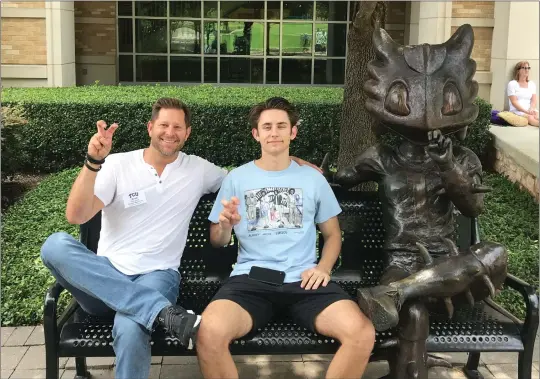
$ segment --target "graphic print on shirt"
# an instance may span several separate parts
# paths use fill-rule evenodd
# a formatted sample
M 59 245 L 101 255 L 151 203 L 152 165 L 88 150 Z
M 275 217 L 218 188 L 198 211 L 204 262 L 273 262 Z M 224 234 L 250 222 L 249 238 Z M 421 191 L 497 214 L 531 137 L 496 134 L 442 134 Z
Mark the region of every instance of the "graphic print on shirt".
M 249 231 L 283 229 L 293 229 L 302 228 L 303 210 L 303 194 L 302 189 L 298 188 L 278 187 L 268 187 L 264 188 L 248 190 L 244 192 L 244 198 L 246 206 L 247 226 Z

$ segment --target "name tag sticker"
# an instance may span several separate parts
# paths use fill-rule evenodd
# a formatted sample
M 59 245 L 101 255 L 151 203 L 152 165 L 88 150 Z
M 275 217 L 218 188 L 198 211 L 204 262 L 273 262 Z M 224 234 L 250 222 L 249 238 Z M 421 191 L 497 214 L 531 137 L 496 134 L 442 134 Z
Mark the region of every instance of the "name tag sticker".
M 133 192 L 128 194 L 124 196 L 124 202 L 125 208 L 128 208 L 147 203 L 144 191 L 136 191 L 138 192 Z

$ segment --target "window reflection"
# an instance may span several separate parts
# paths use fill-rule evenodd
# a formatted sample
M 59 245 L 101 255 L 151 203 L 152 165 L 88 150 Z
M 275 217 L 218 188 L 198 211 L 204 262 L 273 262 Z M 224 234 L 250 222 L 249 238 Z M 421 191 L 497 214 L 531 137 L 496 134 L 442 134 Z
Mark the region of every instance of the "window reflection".
M 311 59 L 282 59 L 282 84 L 311 84 Z
M 314 84 L 344 84 L 345 66 L 345 59 L 316 59 L 314 66 Z
M 279 55 L 280 39 L 280 23 L 267 23 L 267 50 L 266 55 Z
M 135 16 L 140 16 L 161 17 L 167 17 L 167 1 L 135 1 Z
M 226 57 L 220 59 L 220 81 L 223 83 L 263 83 L 263 59 L 241 58 Z
M 204 61 L 204 82 L 207 83 L 217 83 L 217 58 L 205 58 Z
M 132 16 L 133 7 L 132 6 L 132 1 L 118 1 L 118 15 L 121 16 Z
M 283 1 L 283 19 L 289 19 L 312 20 L 313 18 L 313 1 Z
M 280 18 L 280 2 L 278 1 L 268 1 L 267 4 L 267 19 L 275 20 Z
M 170 17 L 180 17 L 201 18 L 201 1 L 170 1 Z
M 167 39 L 166 34 L 167 30 L 166 20 L 137 19 L 136 22 L 136 52 L 141 53 L 167 53 Z
M 203 6 L 203 14 L 205 18 L 217 18 L 218 16 L 218 2 L 216 1 L 204 1 Z
M 279 59 L 267 59 L 266 62 L 266 83 L 271 84 L 278 84 L 279 82 Z
M 201 58 L 195 57 L 170 57 L 170 78 L 171 82 L 201 82 Z
M 221 22 L 221 28 L 220 32 L 221 38 L 221 54 L 246 55 L 263 55 L 263 38 L 264 34 L 263 27 L 264 23 L 256 23 L 247 21 L 243 22 L 231 21 Z
M 345 56 L 346 50 L 346 24 L 323 24 L 317 23 L 315 26 L 315 55 L 322 56 L 336 57 L 337 56 Z
M 221 18 L 232 19 L 264 19 L 264 1 L 220 1 L 220 9 Z
M 218 33 L 217 26 L 217 22 L 204 22 L 203 38 L 204 44 L 204 54 L 217 54 L 217 39 Z
M 167 56 L 148 56 L 136 56 L 136 80 L 142 82 L 165 82 L 168 80 L 167 75 Z
M 133 34 L 132 19 L 127 19 L 123 18 L 118 20 L 118 44 L 120 52 L 133 52 Z
M 120 55 L 119 58 L 119 81 L 133 82 L 133 56 L 131 55 Z
M 347 17 L 347 1 L 316 1 L 316 21 L 346 21 Z
M 310 56 L 312 53 L 312 36 L 313 24 L 309 23 L 283 23 L 283 40 L 282 55 L 306 55 Z
M 200 41 L 201 37 L 200 28 L 200 21 L 185 21 L 175 20 L 171 21 L 170 30 L 170 52 L 177 54 L 200 54 Z

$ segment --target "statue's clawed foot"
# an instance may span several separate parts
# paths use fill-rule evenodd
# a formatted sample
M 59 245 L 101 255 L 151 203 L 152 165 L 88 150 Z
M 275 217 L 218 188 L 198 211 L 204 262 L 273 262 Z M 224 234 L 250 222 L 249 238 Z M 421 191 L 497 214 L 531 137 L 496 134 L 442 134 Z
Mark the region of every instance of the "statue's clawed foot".
M 432 355 L 428 354 L 426 358 L 426 368 L 439 367 L 441 367 L 452 368 L 452 364 L 446 360 L 442 358 Z
M 399 310 L 398 293 L 395 288 L 388 286 L 381 285 L 373 288 L 360 288 L 357 292 L 357 298 L 359 306 L 362 311 L 372 322 L 377 331 L 384 331 L 396 326 L 399 320 Z

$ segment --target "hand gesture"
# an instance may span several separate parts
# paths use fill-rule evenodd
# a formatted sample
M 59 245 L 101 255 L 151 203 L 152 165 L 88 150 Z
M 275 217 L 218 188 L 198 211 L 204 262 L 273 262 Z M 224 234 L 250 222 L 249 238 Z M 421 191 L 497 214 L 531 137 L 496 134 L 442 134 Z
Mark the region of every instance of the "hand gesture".
M 236 225 L 240 222 L 241 218 L 240 214 L 238 213 L 239 199 L 233 196 L 229 201 L 223 199 L 221 202 L 223 206 L 223 210 L 221 212 L 219 216 L 219 223 L 222 229 L 229 229 Z
M 301 284 L 301 288 L 305 288 L 307 290 L 311 289 L 316 290 L 321 284 L 325 288 L 330 281 L 330 273 L 323 269 L 317 266 L 303 272 L 301 275 L 302 280 Z
M 103 120 L 97 121 L 97 133 L 93 135 L 89 142 L 88 149 L 88 155 L 93 158 L 97 160 L 101 160 L 105 158 L 110 152 L 112 145 L 112 137 L 115 131 L 118 127 L 118 123 L 113 123 L 106 131 L 105 129 L 107 125 Z
M 438 130 L 433 131 L 428 133 L 428 138 L 429 144 L 425 148 L 426 153 L 438 164 L 441 169 L 448 169 L 451 167 L 453 158 L 452 142 L 450 138 L 445 136 Z

